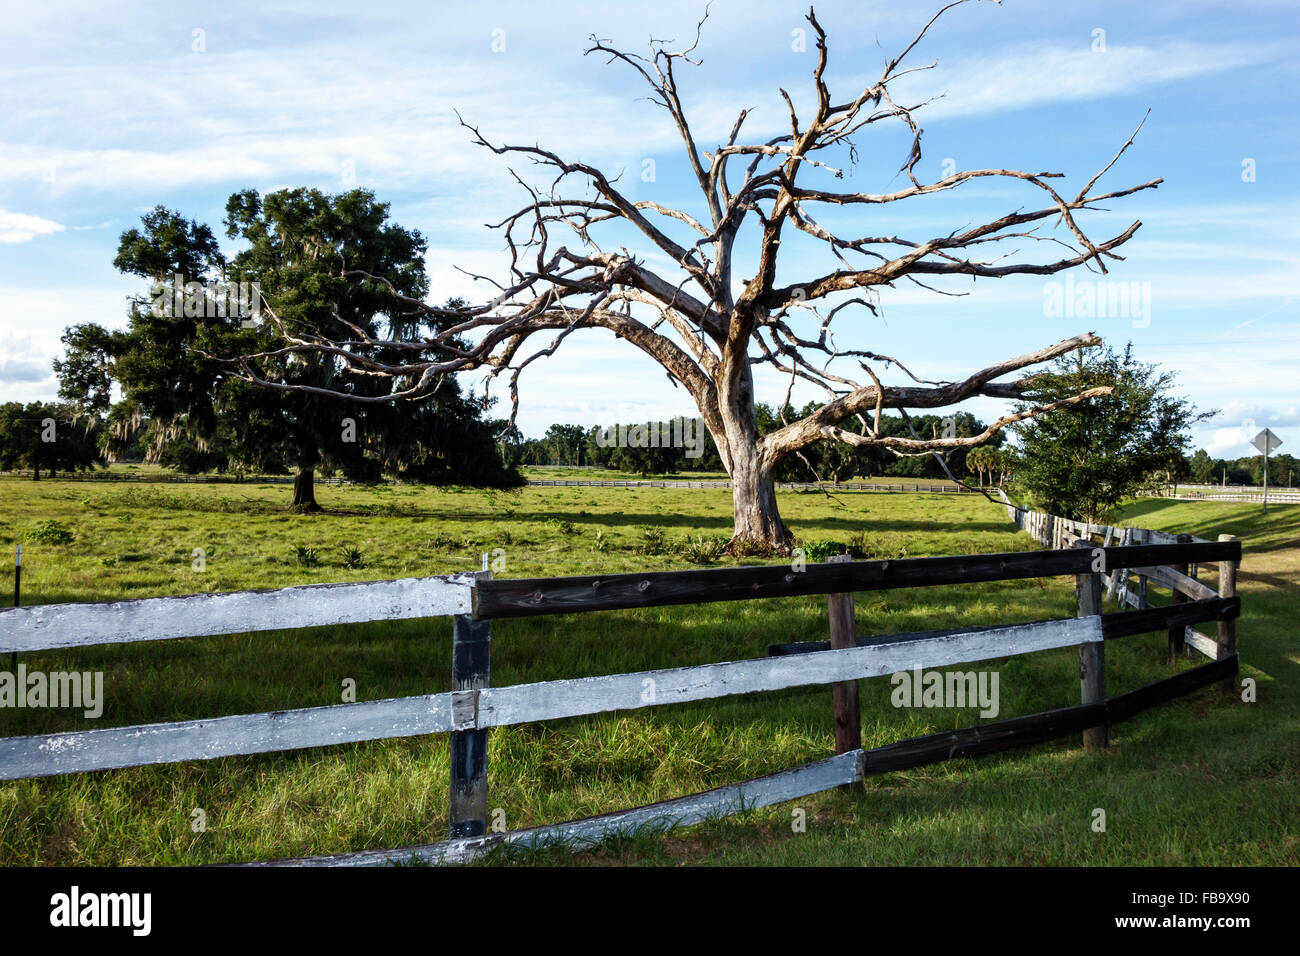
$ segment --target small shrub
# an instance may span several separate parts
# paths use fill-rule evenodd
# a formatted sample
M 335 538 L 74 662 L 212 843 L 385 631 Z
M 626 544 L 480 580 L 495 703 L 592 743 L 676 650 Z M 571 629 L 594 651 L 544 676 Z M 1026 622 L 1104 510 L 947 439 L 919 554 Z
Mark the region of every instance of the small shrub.
M 832 556 L 844 553 L 846 549 L 844 545 L 838 542 L 822 539 L 802 543 L 800 546 L 804 549 L 806 559 L 810 562 L 823 562 Z
M 594 534 L 592 545 L 593 550 L 599 552 L 604 553 L 608 551 L 609 545 L 609 539 L 607 538 L 603 529 L 597 528 Z
M 297 545 L 296 554 L 298 564 L 307 567 L 316 567 L 319 563 L 319 557 L 316 549 Z
M 109 556 L 107 557 L 103 557 L 100 562 L 102 566 L 106 568 L 113 567 L 117 564 L 117 557 L 113 556 Z
M 70 544 L 75 538 L 75 534 L 59 521 L 51 519 L 41 523 L 34 528 L 27 531 L 24 537 L 25 541 L 56 545 L 63 545 Z
M 665 537 L 662 528 L 643 528 L 641 543 L 637 550 L 640 554 L 651 555 L 658 555 L 663 553 L 665 542 Z
M 688 536 L 681 548 L 681 554 L 690 562 L 696 564 L 707 564 L 712 562 L 718 555 L 721 549 L 725 544 L 725 539 L 711 538 L 702 534 Z
M 767 544 L 749 539 L 742 539 L 730 544 L 730 550 L 733 556 L 740 557 L 772 557 L 777 554 L 776 550 Z
M 345 568 L 352 569 L 359 569 L 364 567 L 363 556 L 362 551 L 358 548 L 350 546 L 344 546 L 342 550 L 343 554 L 343 564 Z

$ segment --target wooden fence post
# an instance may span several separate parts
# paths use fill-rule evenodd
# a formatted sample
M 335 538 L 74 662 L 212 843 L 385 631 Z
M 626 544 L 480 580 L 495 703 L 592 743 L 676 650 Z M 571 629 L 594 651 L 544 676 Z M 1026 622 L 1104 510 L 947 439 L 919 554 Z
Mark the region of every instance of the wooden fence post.
M 1218 621 L 1218 650 L 1216 656 L 1218 660 L 1226 659 L 1236 652 L 1236 619 Z M 1219 594 L 1221 598 L 1236 597 L 1237 572 L 1238 568 L 1236 561 L 1220 560 L 1219 565 Z M 1233 677 L 1225 677 L 1218 687 L 1224 693 L 1231 694 L 1235 692 Z M 1218 541 L 1234 541 L 1237 537 L 1227 534 L 1219 534 Z
M 836 752 L 840 754 L 860 749 L 862 745 L 858 681 L 833 682 L 832 690 Z M 854 613 L 854 599 L 852 593 L 828 593 L 829 638 L 831 650 L 856 648 L 856 637 Z M 827 563 L 837 563 L 851 561 L 850 554 L 830 556 Z
M 487 729 L 452 731 L 450 738 L 450 835 L 451 839 L 481 836 L 486 833 L 487 807 Z M 471 615 L 455 615 L 453 621 L 452 704 L 454 724 L 472 725 L 477 721 L 479 691 L 489 685 L 490 667 L 490 620 L 475 620 Z
M 1079 648 L 1081 697 L 1082 704 L 1102 703 L 1105 699 L 1105 659 L 1104 642 L 1082 643 Z M 1076 589 L 1078 605 L 1078 617 L 1097 615 L 1102 612 L 1102 594 L 1100 576 L 1089 568 L 1076 575 Z M 1105 748 L 1108 744 L 1108 726 L 1104 723 L 1098 726 L 1085 729 L 1083 733 L 1083 743 L 1087 749 L 1093 751 Z M 1074 543 L 1074 547 L 1091 550 L 1093 546 L 1090 540 L 1082 539 Z
M 1167 643 L 1167 663 L 1171 665 L 1175 663 L 1179 654 L 1184 650 L 1186 630 L 1184 625 L 1169 628 Z M 1180 590 L 1173 589 L 1171 595 L 1171 605 L 1185 603 L 1187 598 Z M 1177 543 L 1189 543 L 1193 541 L 1193 536 L 1189 534 L 1178 534 Z M 1187 575 L 1189 567 L 1186 563 L 1173 568 L 1181 574 Z
M 1137 610 L 1148 610 L 1148 577 L 1144 574 L 1138 574 Z M 1150 544 L 1150 536 L 1145 529 L 1135 530 L 1135 544 L 1145 545 Z
M 1129 568 L 1120 568 L 1113 571 L 1107 586 L 1107 596 L 1113 596 L 1117 604 L 1118 609 L 1122 611 L 1128 608 L 1127 598 L 1129 585 Z M 1134 528 L 1124 528 L 1121 533 L 1119 542 L 1121 546 L 1131 546 L 1134 541 Z

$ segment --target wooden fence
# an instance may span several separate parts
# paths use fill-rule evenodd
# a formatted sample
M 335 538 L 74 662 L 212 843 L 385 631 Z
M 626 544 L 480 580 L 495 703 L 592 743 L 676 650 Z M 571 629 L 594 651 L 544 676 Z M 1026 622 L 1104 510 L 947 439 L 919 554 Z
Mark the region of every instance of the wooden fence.
M 357 865 L 404 861 L 455 862 L 472 859 L 496 845 L 560 841 L 578 846 L 649 827 L 678 826 L 860 782 L 868 776 L 1082 733 L 1088 747 L 1102 746 L 1108 725 L 1202 686 L 1231 680 L 1237 669 L 1234 623 L 1241 607 L 1232 587 L 1241 550 L 1237 540 L 1109 543 L 1097 548 L 1082 539 L 1072 547 L 1042 551 L 877 561 L 836 560 L 796 570 L 786 565 L 495 581 L 487 571 L 437 577 L 76 605 L 52 605 L 0 610 L 0 652 L 449 615 L 453 616 L 452 691 L 419 696 L 177 722 L 0 739 L 0 779 L 29 778 L 441 733 L 451 734 L 450 840 L 428 845 L 280 861 L 292 865 Z M 802 767 L 680 798 L 584 820 L 502 833 L 487 833 L 487 735 L 493 727 L 832 683 L 838 755 Z M 821 594 L 829 595 L 830 641 L 775 645 L 765 658 L 499 687 L 489 684 L 492 619 Z M 865 751 L 861 746 L 855 682 L 863 678 L 1079 645 L 1082 702 L 1071 707 L 905 740 Z M 854 635 L 851 596 L 856 592 L 1066 575 L 1077 577 L 1078 617 L 863 638 Z M 1104 642 L 1137 634 L 1182 629 L 1206 621 L 1218 621 L 1218 640 L 1206 648 L 1213 661 L 1119 696 L 1105 697 Z M 1179 604 L 1103 613 L 1098 561 L 1105 568 L 1130 569 L 1183 598 Z M 1218 595 L 1176 568 L 1218 561 L 1222 583 Z
M 1093 524 L 1024 509 L 1011 503 L 1004 491 L 998 491 L 1010 519 L 1047 548 L 1067 547 L 1080 540 L 1109 545 L 1208 543 L 1206 539 L 1187 534 L 1179 534 L 1139 528 Z M 1235 596 L 1236 564 L 1231 565 L 1229 579 L 1224 578 L 1224 567 L 1220 565 L 1220 591 L 1216 593 L 1197 579 L 1198 562 L 1169 567 L 1114 567 L 1104 575 L 1106 597 L 1113 598 L 1122 606 L 1130 606 L 1140 611 L 1148 610 L 1148 588 L 1154 583 L 1171 591 L 1171 601 L 1176 604 L 1190 596 L 1205 599 Z M 1170 656 L 1185 646 L 1213 659 L 1218 656 L 1225 629 L 1220 625 L 1219 634 L 1211 638 L 1187 624 L 1176 637 L 1174 629 L 1170 631 Z M 1237 541 L 1232 535 L 1220 535 L 1218 541 Z M 1228 627 L 1229 640 L 1235 641 L 1235 629 Z

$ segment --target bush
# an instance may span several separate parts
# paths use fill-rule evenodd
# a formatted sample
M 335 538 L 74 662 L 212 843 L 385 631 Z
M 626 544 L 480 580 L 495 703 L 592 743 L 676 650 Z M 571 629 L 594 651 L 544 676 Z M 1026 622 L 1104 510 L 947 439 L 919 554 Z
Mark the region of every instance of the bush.
M 24 541 L 56 545 L 63 545 L 70 544 L 75 538 L 75 534 L 59 521 L 51 519 L 43 522 L 32 529 L 28 530 L 24 536 Z
M 665 542 L 664 530 L 657 528 L 644 528 L 642 532 L 642 541 L 638 549 L 638 553 L 648 555 L 658 555 L 663 553 Z
M 364 567 L 362 551 L 358 548 L 349 546 L 344 546 L 342 550 L 344 567 L 350 569 L 359 569 Z
M 319 563 L 318 553 L 316 549 L 302 546 L 297 546 L 296 551 L 297 560 L 300 565 L 308 567 L 316 567 Z
M 843 543 L 822 539 L 801 543 L 807 560 L 814 563 L 823 562 L 832 556 L 845 553 L 847 549 Z
M 727 538 L 711 538 L 702 534 L 688 536 L 681 548 L 681 553 L 686 560 L 694 564 L 707 564 L 712 562 L 718 555 L 727 542 Z
M 731 554 L 736 557 L 757 557 L 768 558 L 776 556 L 780 553 L 775 548 L 762 542 L 746 538 L 735 542 L 731 547 Z

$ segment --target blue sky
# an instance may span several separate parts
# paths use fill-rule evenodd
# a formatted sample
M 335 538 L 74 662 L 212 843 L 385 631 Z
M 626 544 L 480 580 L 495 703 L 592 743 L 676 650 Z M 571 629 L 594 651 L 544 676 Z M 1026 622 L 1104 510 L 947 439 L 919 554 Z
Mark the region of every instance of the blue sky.
M 50 399 L 57 391 L 48 367 L 65 326 L 84 320 L 123 325 L 126 296 L 141 287 L 111 267 L 118 235 L 158 203 L 219 227 L 226 198 L 237 189 L 312 186 L 333 192 L 363 185 L 391 204 L 393 220 L 427 235 L 434 298 L 487 294 L 456 268 L 500 276 L 505 265 L 500 237 L 482 226 L 519 208 L 524 195 L 508 171 L 531 172 L 473 145 L 453 108 L 495 141 L 532 143 L 624 174 L 633 197 L 699 210 L 673 130 L 628 70 L 582 54 L 592 33 L 641 50 L 648 37 L 690 37 L 703 3 L 541 3 L 7 4 L 0 54 L 0 400 Z M 1300 447 L 1300 138 L 1297 132 L 1298 16 L 1292 2 L 1006 3 L 967 3 L 945 15 L 908 60 L 939 65 L 897 87 L 914 99 L 944 94 L 916 115 L 925 131 L 919 177 L 934 180 L 952 168 L 997 167 L 1061 172 L 1074 193 L 1106 163 L 1150 109 L 1138 140 L 1100 184 L 1113 190 L 1163 176 L 1162 186 L 1113 203 L 1084 221 L 1094 239 L 1144 223 L 1105 278 L 1077 270 L 1067 290 L 1064 276 L 935 282 L 960 299 L 908 286 L 880 290 L 880 317 L 846 312 L 836 321 L 840 343 L 894 355 L 926 379 L 957 379 L 982 366 L 1093 329 L 1117 347 L 1131 340 L 1139 358 L 1177 372 L 1182 393 L 1221 415 L 1195 432 L 1195 445 L 1222 456 L 1246 455 L 1253 431 L 1270 426 L 1294 454 Z M 765 139 L 787 123 L 778 87 L 806 105 L 815 53 L 796 50 L 806 4 L 715 0 L 697 52 L 704 64 L 678 78 L 702 146 L 724 138 L 740 108 L 750 108 L 749 132 Z M 555 420 L 592 424 L 690 413 L 689 399 L 650 361 L 603 331 L 577 334 L 522 376 L 520 426 L 534 436 Z M 911 2 L 818 3 L 831 44 L 831 89 L 847 98 L 879 75 L 884 53 L 897 53 L 939 4 Z M 932 237 L 1042 201 L 1034 188 L 981 180 L 939 196 L 827 218 L 850 232 Z M 871 192 L 899 188 L 907 143 L 896 131 L 864 136 L 842 187 Z M 1052 311 L 1052 296 L 1103 279 L 1133 295 L 1127 314 L 1079 316 Z M 835 269 L 824 253 L 808 243 L 791 245 L 779 278 L 788 283 Z M 785 382 L 761 374 L 760 399 L 779 402 Z M 1005 404 L 979 399 L 966 406 L 987 420 Z M 654 160 L 654 180 L 642 181 L 646 160 Z

